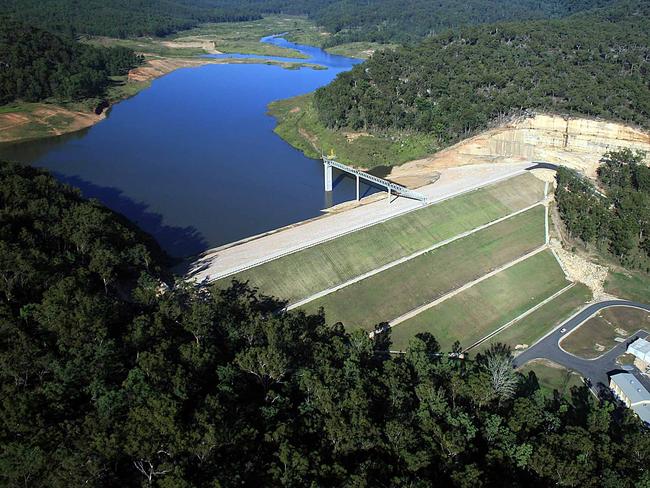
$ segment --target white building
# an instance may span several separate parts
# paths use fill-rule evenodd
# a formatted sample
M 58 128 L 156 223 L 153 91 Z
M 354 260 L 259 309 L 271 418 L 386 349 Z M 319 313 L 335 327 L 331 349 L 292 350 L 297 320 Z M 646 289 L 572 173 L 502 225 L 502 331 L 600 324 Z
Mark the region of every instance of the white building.
M 650 393 L 646 387 L 641 377 L 632 373 L 622 372 L 610 376 L 610 387 L 620 399 L 623 402 L 639 416 L 643 422 L 650 424 Z
M 635 356 L 635 366 L 643 372 L 646 372 L 650 366 L 650 343 L 645 339 L 638 339 L 632 343 L 628 347 L 627 352 Z

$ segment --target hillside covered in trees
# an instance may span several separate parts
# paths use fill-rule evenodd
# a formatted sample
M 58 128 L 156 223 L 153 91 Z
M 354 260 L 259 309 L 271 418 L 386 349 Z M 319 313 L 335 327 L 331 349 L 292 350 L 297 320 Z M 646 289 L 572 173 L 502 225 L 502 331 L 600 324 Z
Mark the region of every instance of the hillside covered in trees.
M 435 2 L 424 0 L 377 0 L 370 2 L 361 2 L 354 0 L 126 0 L 87 0 L 80 2 L 73 0 L 0 0 L 0 10 L 28 23 L 72 35 L 84 33 L 117 37 L 150 35 L 163 36 L 207 22 L 222 22 L 252 20 L 268 14 L 297 14 L 306 15 L 333 35 L 326 41 L 329 46 L 351 41 L 366 40 L 384 42 L 410 42 L 451 27 L 505 20 L 546 18 L 564 16 L 577 11 L 608 3 L 613 0 L 470 0 L 459 2 L 455 0 L 442 0 Z
M 650 28 L 650 1 L 622 1 L 614 6 L 577 14 L 566 19 L 495 24 L 464 28 L 428 39 L 417 46 L 379 52 L 366 62 L 341 75 L 333 83 L 316 91 L 315 104 L 322 122 L 330 128 L 339 128 L 412 131 L 435 134 L 441 143 L 448 143 L 465 137 L 511 115 L 524 113 L 529 110 L 600 117 L 650 127 L 650 46 L 647 39 Z
M 120 47 L 102 48 L 85 45 L 21 23 L 3 19 L 0 23 L 0 105 L 17 100 L 32 102 L 47 99 L 51 97 L 61 101 L 75 100 L 101 96 L 110 82 L 110 76 L 125 75 L 133 67 L 142 62 L 141 58 L 128 49 Z
M 411 43 L 456 27 L 512 20 L 540 19 L 566 16 L 579 11 L 611 3 L 612 0 L 581 0 L 577 1 L 563 0 L 558 1 L 516 0 L 511 1 L 475 0 L 460 1 L 454 0 L 440 0 L 433 2 L 426 0 L 377 0 L 370 2 L 361 2 L 353 0 L 336 0 L 309 13 L 312 19 L 334 35 L 325 41 L 326 47 L 348 42 L 361 41 Z
M 570 398 L 543 395 L 533 375 L 525 377 L 512 370 L 509 351 L 497 346 L 475 359 L 442 354 L 434 338 L 426 334 L 414 339 L 405 355 L 388 355 L 389 337 L 346 332 L 341 325 L 327 325 L 321 314 L 308 316 L 301 312 L 277 312 L 280 302 L 259 296 L 239 283 L 222 292 L 178 283 L 170 290 L 160 284 L 161 257 L 148 238 L 99 204 L 83 200 L 75 190 L 58 184 L 47 172 L 1 162 L 0 167 L 0 432 L 0 484 L 7 487 L 136 486 L 178 487 L 239 486 L 515 486 L 635 487 L 650 484 L 650 433 L 631 412 L 608 401 L 596 403 L 586 388 L 575 389 Z
M 70 37 L 81 34 L 89 34 L 119 37 L 153 35 L 162 36 L 193 27 L 204 22 L 242 21 L 261 18 L 257 9 L 247 9 L 243 1 L 239 4 L 233 0 L 87 0 L 81 2 L 74 0 L 0 0 L 0 12 L 29 24 L 64 34 Z
M 626 267 L 637 268 L 650 273 L 650 169 L 643 162 L 643 155 L 626 150 L 619 152 L 612 152 L 605 155 L 598 170 L 598 180 L 601 190 L 574 171 L 566 168 L 560 168 L 557 175 L 558 186 L 556 196 L 559 213 L 570 235 L 598 248 L 613 253 Z

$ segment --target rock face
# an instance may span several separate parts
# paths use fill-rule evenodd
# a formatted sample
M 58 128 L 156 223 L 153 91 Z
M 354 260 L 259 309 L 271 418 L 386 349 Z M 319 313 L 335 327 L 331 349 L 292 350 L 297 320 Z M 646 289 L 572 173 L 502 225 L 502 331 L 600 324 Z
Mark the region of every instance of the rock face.
M 594 177 L 598 162 L 605 152 L 627 148 L 647 152 L 646 161 L 650 163 L 650 133 L 618 123 L 581 118 L 562 117 L 557 115 L 538 114 L 530 117 L 516 119 L 504 125 L 484 132 L 437 153 L 425 159 L 411 162 L 394 169 L 390 176 L 399 180 L 401 176 L 414 172 L 419 173 L 424 169 L 433 170 L 462 165 L 507 162 L 536 161 L 546 161 L 565 165 L 580 170 L 590 177 Z

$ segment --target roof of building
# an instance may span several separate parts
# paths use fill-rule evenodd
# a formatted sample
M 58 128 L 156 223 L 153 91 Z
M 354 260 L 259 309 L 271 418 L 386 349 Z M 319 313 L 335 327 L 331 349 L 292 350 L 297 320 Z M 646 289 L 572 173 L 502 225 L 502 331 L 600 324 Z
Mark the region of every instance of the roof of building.
M 644 339 L 639 338 L 628 346 L 627 352 L 632 354 L 643 361 L 650 362 L 650 342 Z
M 641 402 L 650 402 L 650 393 L 643 383 L 646 383 L 632 373 L 623 372 L 615 374 L 610 377 L 611 381 L 616 384 L 632 405 Z
M 644 423 L 650 424 L 650 403 L 645 403 L 630 407 L 639 417 Z

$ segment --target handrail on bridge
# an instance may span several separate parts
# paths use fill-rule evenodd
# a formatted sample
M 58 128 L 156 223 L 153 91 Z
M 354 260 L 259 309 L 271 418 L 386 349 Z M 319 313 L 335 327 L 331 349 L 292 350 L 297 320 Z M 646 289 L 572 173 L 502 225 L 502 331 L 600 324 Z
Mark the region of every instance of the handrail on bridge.
M 399 195 L 426 203 L 428 200 L 424 194 L 411 190 L 405 187 L 376 176 L 367 173 L 338 162 L 330 157 L 322 156 L 325 172 L 325 191 L 332 191 L 332 167 L 336 168 L 342 171 L 355 175 L 357 182 L 357 202 L 359 199 L 359 179 L 362 178 L 383 187 L 387 188 L 389 199 L 393 192 Z

